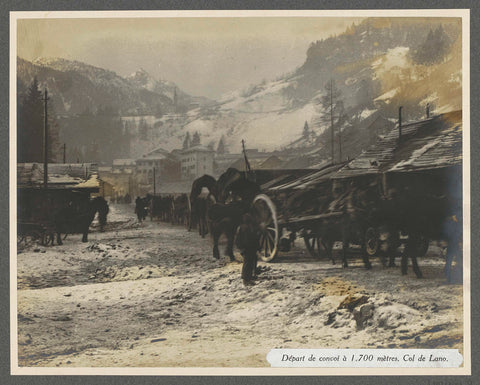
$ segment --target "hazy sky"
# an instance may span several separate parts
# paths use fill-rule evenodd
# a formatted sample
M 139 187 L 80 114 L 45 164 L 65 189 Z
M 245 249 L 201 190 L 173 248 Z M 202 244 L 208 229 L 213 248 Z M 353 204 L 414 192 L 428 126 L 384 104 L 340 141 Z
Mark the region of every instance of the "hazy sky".
M 123 76 L 129 75 L 141 67 L 156 78 L 173 81 L 182 89 L 191 94 L 217 98 L 222 94 L 267 79 L 271 79 L 293 70 L 304 62 L 310 42 L 343 32 L 348 25 L 361 22 L 360 18 L 316 17 L 279 17 L 201 18 L 57 19 L 18 19 L 17 40 L 17 55 L 30 61 L 38 57 L 58 57 L 85 62 L 92 65 L 112 70 Z

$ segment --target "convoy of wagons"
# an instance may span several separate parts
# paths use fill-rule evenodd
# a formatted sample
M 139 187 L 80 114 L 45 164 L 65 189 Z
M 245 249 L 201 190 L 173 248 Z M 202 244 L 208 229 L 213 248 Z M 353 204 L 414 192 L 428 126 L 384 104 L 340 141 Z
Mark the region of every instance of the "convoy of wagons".
M 396 248 L 410 239 L 415 239 L 416 254 L 420 255 L 427 250 L 429 239 L 444 239 L 452 246 L 446 260 L 459 252 L 463 234 L 462 205 L 462 111 L 455 111 L 410 124 L 400 125 L 355 159 L 347 162 L 328 165 L 321 169 L 289 170 L 258 170 L 245 173 L 247 179 L 255 181 L 260 187 L 260 193 L 253 198 L 252 205 L 257 213 L 256 219 L 262 232 L 259 256 L 263 261 L 272 261 L 280 250 L 288 250 L 296 235 L 303 237 L 307 250 L 314 256 L 326 256 L 333 259 L 332 250 L 334 242 L 342 241 L 345 249 L 351 244 L 358 244 L 366 256 L 392 257 Z M 27 198 L 36 191 L 37 201 L 43 202 L 41 189 L 28 187 L 19 188 L 18 220 L 20 225 L 36 226 L 32 216 L 37 210 L 29 210 L 27 223 L 25 209 L 34 199 Z M 90 185 L 83 186 L 77 184 L 61 195 L 72 195 L 90 192 Z
M 427 251 L 429 240 L 446 240 L 449 246 L 447 253 L 447 271 L 454 255 L 461 264 L 461 245 L 463 232 L 462 195 L 462 111 L 455 111 L 399 127 L 382 138 L 371 148 L 352 161 L 325 166 L 322 170 L 285 171 L 261 185 L 261 193 L 252 200 L 258 214 L 257 219 L 263 232 L 259 257 L 265 261 L 272 261 L 280 250 L 289 250 L 289 244 L 295 237 L 291 234 L 298 234 L 303 237 L 308 251 L 314 256 L 327 256 L 333 259 L 332 249 L 334 241 L 343 241 L 344 249 L 351 243 L 361 246 L 362 252 L 368 256 L 381 256 L 387 264 L 386 258 L 393 258 L 398 247 L 415 239 L 413 254 L 420 256 Z M 417 276 L 421 276 L 420 270 L 416 270 Z

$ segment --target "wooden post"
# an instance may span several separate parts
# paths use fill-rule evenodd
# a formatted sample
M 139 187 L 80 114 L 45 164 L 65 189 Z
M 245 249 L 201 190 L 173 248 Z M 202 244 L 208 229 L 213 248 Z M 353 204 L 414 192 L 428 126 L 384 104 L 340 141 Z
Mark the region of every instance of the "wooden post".
M 333 109 L 333 79 L 331 79 L 330 84 L 330 105 L 331 125 L 331 154 L 332 164 L 334 164 L 334 128 Z
M 65 165 L 66 161 L 66 143 L 64 143 L 63 148 L 63 162 Z
M 153 194 L 155 197 L 156 193 L 156 171 L 154 166 L 153 168 Z
M 48 93 L 46 88 L 45 87 L 44 96 L 44 188 L 48 188 L 48 120 L 47 109 Z

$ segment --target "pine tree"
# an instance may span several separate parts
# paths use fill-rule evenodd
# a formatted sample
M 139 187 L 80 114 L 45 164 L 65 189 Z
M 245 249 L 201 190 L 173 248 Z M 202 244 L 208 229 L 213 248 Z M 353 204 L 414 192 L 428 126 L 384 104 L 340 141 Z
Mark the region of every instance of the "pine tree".
M 144 118 L 142 117 L 139 123 L 139 135 L 140 139 L 145 141 L 148 140 L 148 126 Z
M 223 135 L 222 136 L 219 141 L 217 148 L 217 154 L 222 155 L 226 153 L 225 143 L 225 139 Z
M 183 149 L 187 149 L 191 147 L 191 140 L 189 132 L 187 132 L 185 138 L 183 142 L 183 146 L 182 147 Z
M 48 162 L 57 162 L 60 151 L 63 155 L 63 145 L 61 148 L 59 142 L 59 126 L 54 107 L 53 100 L 49 99 L 47 104 L 48 122 Z
M 308 123 L 306 120 L 304 126 L 303 130 L 303 134 L 302 135 L 304 139 L 308 140 L 310 136 L 310 130 L 308 124 Z
M 17 107 L 17 162 L 44 162 L 44 102 L 42 92 L 39 88 L 39 84 L 37 78 L 35 77 L 27 90 L 25 95 Z M 58 126 L 51 98 L 50 98 L 47 105 L 49 142 L 48 158 L 49 162 L 55 161 L 58 150 Z
M 450 44 L 450 40 L 448 36 L 441 25 L 434 30 L 430 29 L 424 41 L 418 49 L 414 55 L 414 60 L 418 63 L 426 65 L 437 63 L 442 61 L 448 52 L 448 48 Z
M 202 144 L 201 143 L 200 135 L 198 131 L 196 131 L 193 136 L 191 145 L 192 147 L 198 145 Z
M 317 106 L 320 116 L 317 120 L 317 122 L 323 125 L 330 125 L 330 133 L 331 159 L 332 163 L 335 163 L 335 138 L 338 138 L 339 161 L 342 162 L 342 148 L 341 129 L 347 119 L 347 115 L 346 115 L 343 101 L 341 97 L 341 92 L 337 87 L 335 82 L 333 79 L 325 85 L 325 94 L 319 98 Z

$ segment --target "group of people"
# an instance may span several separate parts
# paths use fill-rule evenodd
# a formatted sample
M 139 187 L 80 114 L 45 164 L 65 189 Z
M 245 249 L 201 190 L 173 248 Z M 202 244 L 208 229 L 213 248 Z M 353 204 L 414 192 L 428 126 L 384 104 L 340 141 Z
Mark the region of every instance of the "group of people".
M 131 196 L 127 193 L 124 195 L 116 195 L 111 197 L 111 201 L 112 203 L 125 204 L 130 204 L 132 200 L 131 201 Z

